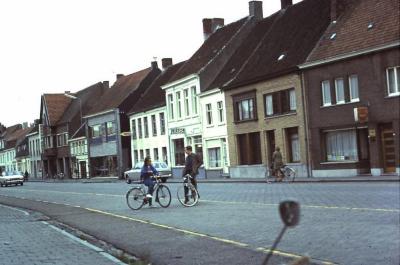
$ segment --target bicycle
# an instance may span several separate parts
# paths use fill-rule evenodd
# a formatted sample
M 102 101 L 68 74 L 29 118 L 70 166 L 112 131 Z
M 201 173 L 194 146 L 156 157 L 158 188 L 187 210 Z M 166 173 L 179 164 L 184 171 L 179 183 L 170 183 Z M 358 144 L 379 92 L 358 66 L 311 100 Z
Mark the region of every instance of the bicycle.
M 126 200 L 129 208 L 133 210 L 138 210 L 142 207 L 149 202 L 149 198 L 146 197 L 147 192 L 145 186 L 142 182 L 140 186 L 136 186 L 130 189 L 126 194 Z M 164 184 L 162 182 L 161 177 L 155 177 L 156 182 L 154 188 L 154 193 L 152 194 L 156 194 L 155 202 L 157 202 L 161 207 L 166 208 L 170 206 L 171 200 L 171 194 L 169 188 Z
M 197 190 L 193 184 L 192 181 L 189 181 L 189 179 L 192 180 L 194 178 L 189 174 L 188 174 L 183 177 L 183 185 L 177 188 L 177 197 L 179 201 L 182 205 L 186 207 L 190 207 L 195 206 L 198 202 L 199 198 L 199 194 Z M 187 196 L 185 196 L 185 189 L 188 191 Z M 190 196 L 189 194 L 190 191 Z
M 287 182 L 294 182 L 296 175 L 296 171 L 292 168 L 287 165 L 283 165 L 279 170 L 283 177 L 282 178 L 280 181 L 277 180 L 277 177 L 272 174 L 273 173 L 273 169 L 267 170 L 266 173 L 266 179 L 267 183 L 272 183 L 271 178 L 275 179 L 274 180 L 274 182 L 282 182 L 282 181 Z M 269 175 L 268 173 L 269 171 Z

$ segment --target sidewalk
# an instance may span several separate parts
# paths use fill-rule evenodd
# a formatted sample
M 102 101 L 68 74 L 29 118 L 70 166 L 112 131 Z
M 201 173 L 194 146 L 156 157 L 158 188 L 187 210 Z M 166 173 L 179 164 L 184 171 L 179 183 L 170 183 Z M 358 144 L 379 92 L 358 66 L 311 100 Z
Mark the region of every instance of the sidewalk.
M 400 182 L 400 176 L 392 175 L 383 175 L 379 176 L 366 176 L 344 177 L 323 177 L 325 178 L 308 177 L 296 178 L 294 182 L 297 183 L 321 183 L 344 182 Z M 62 182 L 75 183 L 105 183 L 124 182 L 125 180 L 118 179 L 118 177 L 111 177 L 99 177 L 80 179 L 65 179 L 61 180 L 45 179 L 29 179 L 29 181 L 34 182 L 51 182 L 49 183 L 57 182 L 64 183 Z M 198 183 L 264 183 L 267 181 L 263 178 L 224 178 L 212 178 L 210 179 L 198 178 Z M 178 177 L 168 179 L 168 183 L 178 183 L 182 182 L 182 179 Z
M 16 208 L 0 205 L 0 264 L 10 265 L 31 264 L 56 264 L 61 265 L 90 264 L 104 265 L 117 264 L 125 264 L 106 253 L 101 249 L 94 246 L 42 220 L 46 218 L 40 214 L 24 211 Z

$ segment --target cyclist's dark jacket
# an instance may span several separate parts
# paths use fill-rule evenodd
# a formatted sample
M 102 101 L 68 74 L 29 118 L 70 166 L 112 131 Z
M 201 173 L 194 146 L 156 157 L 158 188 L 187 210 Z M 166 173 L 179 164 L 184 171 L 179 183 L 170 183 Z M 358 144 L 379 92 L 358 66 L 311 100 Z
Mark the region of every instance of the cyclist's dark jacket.
M 141 168 L 141 173 L 140 178 L 141 180 L 146 179 L 154 175 L 159 175 L 158 171 L 151 165 L 143 165 L 142 170 Z
M 192 176 L 194 176 L 193 171 L 193 164 L 195 159 L 195 155 L 196 154 L 192 153 L 191 154 L 187 156 L 185 162 L 185 166 L 182 173 L 182 176 L 189 174 Z

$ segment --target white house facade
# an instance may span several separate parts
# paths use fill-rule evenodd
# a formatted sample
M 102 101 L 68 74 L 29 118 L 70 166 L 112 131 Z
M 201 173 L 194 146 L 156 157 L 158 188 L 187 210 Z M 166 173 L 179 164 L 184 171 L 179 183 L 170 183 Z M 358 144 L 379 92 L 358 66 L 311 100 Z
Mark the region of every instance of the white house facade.
M 145 157 L 150 156 L 153 161 L 162 161 L 170 165 L 171 161 L 169 153 L 167 122 L 166 107 L 160 107 L 144 112 L 135 113 L 129 117 L 130 122 L 131 142 L 131 150 L 132 166 L 139 162 L 143 162 Z
M 29 151 L 30 165 L 28 171 L 30 178 L 41 178 L 42 176 L 42 163 L 41 158 L 42 148 L 41 137 L 39 131 L 36 131 L 31 133 L 27 135 L 28 141 Z
M 223 92 L 219 89 L 214 89 L 209 91 L 204 92 L 199 95 L 201 110 L 203 144 L 204 160 L 204 166 L 210 172 L 206 173 L 210 175 L 213 170 L 215 174 L 222 173 L 228 173 L 229 169 L 229 159 L 228 140 L 226 118 L 225 97 Z
M 3 171 L 8 171 L 17 170 L 15 155 L 16 155 L 16 151 L 15 148 L 9 148 L 11 149 L 6 149 L 1 152 L 0 155 L 0 167 L 1 167 Z
M 168 130 L 170 150 L 171 164 L 172 167 L 183 167 L 185 163 L 185 146 L 191 145 L 194 152 L 202 156 L 203 154 L 203 143 L 201 117 L 201 107 L 199 103 L 200 83 L 197 75 L 191 75 L 167 84 L 161 88 L 166 91 L 166 106 Z
M 87 138 L 83 136 L 83 137 L 74 138 L 69 140 L 69 144 L 71 156 L 71 162 L 72 178 L 88 178 L 89 168 L 88 153 Z

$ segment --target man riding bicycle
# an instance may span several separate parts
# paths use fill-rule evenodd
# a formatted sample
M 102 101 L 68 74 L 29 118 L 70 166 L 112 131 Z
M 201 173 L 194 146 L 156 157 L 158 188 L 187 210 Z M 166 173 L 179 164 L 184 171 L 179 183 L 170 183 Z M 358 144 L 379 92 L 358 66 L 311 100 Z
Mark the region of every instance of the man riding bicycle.
M 148 188 L 147 194 L 146 197 L 147 197 L 149 202 L 149 206 L 152 206 L 152 195 L 154 190 L 154 186 L 156 182 L 153 176 L 158 176 L 159 174 L 157 170 L 153 167 L 152 163 L 151 158 L 147 156 L 144 161 L 144 164 L 141 170 L 140 181 L 144 183 Z
M 185 162 L 185 166 L 182 173 L 182 177 L 189 174 L 192 178 L 190 178 L 191 181 L 197 191 L 197 183 L 196 176 L 197 176 L 199 172 L 198 170 L 202 163 L 201 158 L 196 154 L 192 152 L 192 147 L 190 146 L 185 147 L 185 152 L 187 155 Z M 188 189 L 189 188 L 185 187 L 185 202 L 186 204 L 189 200 L 188 195 Z

